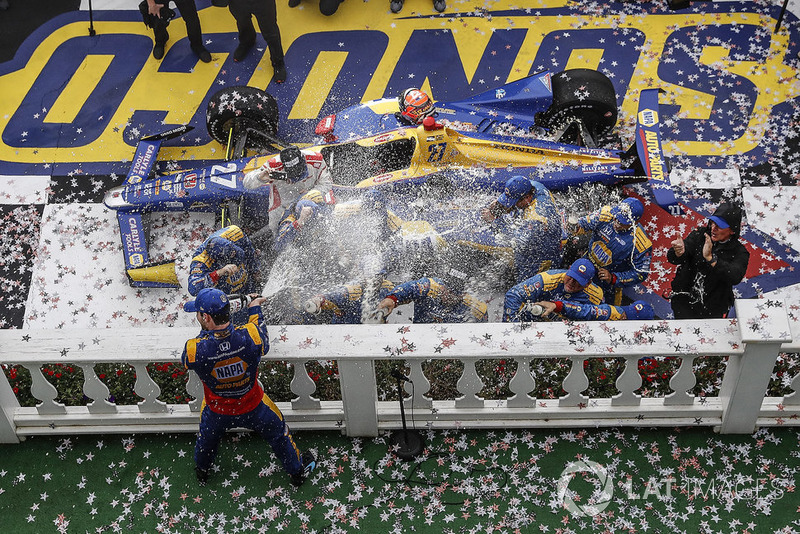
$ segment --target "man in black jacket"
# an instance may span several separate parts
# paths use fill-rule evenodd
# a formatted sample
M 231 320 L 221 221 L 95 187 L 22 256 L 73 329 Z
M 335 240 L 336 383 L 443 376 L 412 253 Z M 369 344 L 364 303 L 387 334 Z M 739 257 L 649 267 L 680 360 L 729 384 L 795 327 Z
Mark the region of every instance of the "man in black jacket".
M 671 306 L 676 319 L 725 318 L 734 301 L 733 286 L 741 282 L 745 275 L 749 259 L 749 251 L 738 241 L 742 216 L 742 209 L 734 203 L 721 203 L 709 220 L 708 225 L 694 229 L 685 239 L 679 238 L 673 241 L 667 256 L 669 262 L 678 266 L 672 285 Z

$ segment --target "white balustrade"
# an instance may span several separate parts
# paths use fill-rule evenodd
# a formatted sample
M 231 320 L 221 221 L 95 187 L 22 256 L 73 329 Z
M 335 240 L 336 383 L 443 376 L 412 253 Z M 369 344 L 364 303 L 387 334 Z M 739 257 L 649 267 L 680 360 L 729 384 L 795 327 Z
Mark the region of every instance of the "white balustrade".
M 707 425 L 725 433 L 749 433 L 759 425 L 800 424 L 800 403 L 797 392 L 782 398 L 764 397 L 779 351 L 800 351 L 783 303 L 763 300 L 736 301 L 737 320 L 680 321 L 626 321 L 611 323 L 572 323 L 419 325 L 297 326 L 275 327 L 267 359 L 287 362 L 295 366 L 290 388 L 296 399 L 277 403 L 294 429 L 339 429 L 352 436 L 371 436 L 400 426 L 400 402 L 378 400 L 375 363 L 387 360 L 412 380 L 404 385 L 404 409 L 414 425 L 432 428 L 560 427 L 646 425 Z M 197 431 L 203 387 L 197 376 L 189 372 L 186 388 L 189 404 L 171 404 L 158 400 L 161 390 L 146 368 L 151 362 L 178 362 L 183 342 L 197 333 L 195 328 L 153 328 L 113 330 L 0 330 L 0 364 L 22 366 L 31 373 L 31 395 L 39 401 L 36 407 L 20 407 L 4 375 L 0 377 L 0 442 L 14 442 L 27 435 L 76 433 Z M 661 398 L 643 398 L 637 393 L 643 384 L 637 363 L 644 357 L 673 357 L 681 361 L 669 383 L 673 393 Z M 83 370 L 83 391 L 90 400 L 88 406 L 65 406 L 56 400 L 60 394 L 42 371 L 42 365 L 69 364 Z M 439 359 L 459 360 L 465 367 L 457 382 L 459 398 L 433 401 L 427 395 L 432 381 L 423 373 L 423 363 Z M 131 365 L 137 373 L 133 391 L 144 400 L 132 405 L 118 405 L 109 401 L 109 388 L 94 372 L 97 364 Z M 592 398 L 586 394 L 591 384 L 583 365 L 599 358 L 623 358 L 625 366 L 615 381 L 619 394 L 611 398 Z M 478 395 L 485 385 L 475 366 L 479 360 L 506 360 L 505 365 L 518 364 L 508 384 L 511 395 L 505 400 L 487 400 Z M 729 357 L 718 397 L 696 397 L 689 392 L 696 384 L 693 367 L 699 357 Z M 570 362 L 571 369 L 560 385 L 567 394 L 557 399 L 536 399 L 529 394 L 548 379 L 531 372 L 533 362 L 547 358 Z M 341 401 L 320 400 L 305 366 L 311 360 L 335 361 L 338 365 Z

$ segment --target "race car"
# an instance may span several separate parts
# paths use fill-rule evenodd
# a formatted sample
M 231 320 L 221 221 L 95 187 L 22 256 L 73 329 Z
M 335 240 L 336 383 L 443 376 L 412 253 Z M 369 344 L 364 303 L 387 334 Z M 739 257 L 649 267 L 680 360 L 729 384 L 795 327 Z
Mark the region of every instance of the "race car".
M 627 151 L 597 147 L 617 122 L 615 91 L 609 79 L 597 71 L 574 69 L 553 75 L 545 71 L 458 102 L 436 103 L 436 113 L 419 125 L 403 124 L 391 110 L 397 99 L 375 100 L 322 119 L 316 131 L 322 142 L 308 147 L 322 153 L 333 175 L 335 194 L 345 197 L 366 189 L 378 189 L 399 198 L 398 212 L 408 217 L 407 203 L 424 184 L 446 195 L 454 190 L 497 193 L 511 176 L 523 174 L 555 191 L 587 183 L 616 184 L 650 180 L 656 201 L 666 208 L 677 204 L 669 186 L 666 161 L 661 152 L 658 109 L 658 88 L 641 91 L 635 144 Z M 265 217 L 269 210 L 269 186 L 250 190 L 243 188 L 243 175 L 259 167 L 285 144 L 277 136 L 278 119 L 277 102 L 269 93 L 250 87 L 230 87 L 213 95 L 206 114 L 210 136 L 226 146 L 226 160 L 209 166 L 170 175 L 149 177 L 161 143 L 186 131 L 185 127 L 141 139 L 124 184 L 108 191 L 103 202 L 117 213 L 130 283 L 139 287 L 177 287 L 177 280 L 157 281 L 141 274 L 153 268 L 147 251 L 143 213 L 155 211 L 207 211 L 225 215 L 231 205 L 240 217 Z M 448 231 L 444 234 L 463 241 L 463 232 L 454 232 L 448 214 L 463 213 L 463 209 L 431 216 L 428 209 L 427 229 L 435 219 Z M 479 246 L 492 250 L 491 234 L 467 230 L 468 235 L 481 235 Z M 247 156 L 253 150 L 264 155 Z

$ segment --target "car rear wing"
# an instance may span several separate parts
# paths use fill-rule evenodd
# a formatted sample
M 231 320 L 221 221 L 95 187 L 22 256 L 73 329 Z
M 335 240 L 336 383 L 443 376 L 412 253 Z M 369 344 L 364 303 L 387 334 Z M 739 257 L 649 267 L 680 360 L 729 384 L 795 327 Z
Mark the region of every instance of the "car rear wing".
M 149 256 L 143 213 L 136 211 L 126 211 L 117 209 L 117 216 L 122 244 L 127 276 L 132 287 L 164 288 L 180 288 L 175 269 L 174 259 L 154 263 Z M 138 183 L 147 179 L 156 161 L 161 144 L 165 141 L 182 135 L 193 129 L 193 126 L 183 125 L 170 130 L 140 139 L 130 168 L 122 186 Z M 113 208 L 114 200 L 106 198 L 106 204 Z
M 660 122 L 658 96 L 662 89 L 643 89 L 640 94 L 635 136 L 636 138 L 635 145 L 639 160 L 647 177 L 655 200 L 658 205 L 673 215 L 682 215 L 681 207 L 672 189 L 669 179 L 669 165 L 663 154 L 659 127 Z

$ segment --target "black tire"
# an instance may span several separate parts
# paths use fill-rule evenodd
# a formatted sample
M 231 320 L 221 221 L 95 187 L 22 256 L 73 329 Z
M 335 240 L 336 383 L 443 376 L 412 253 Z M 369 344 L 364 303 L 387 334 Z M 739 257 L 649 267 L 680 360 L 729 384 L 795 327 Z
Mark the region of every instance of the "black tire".
M 207 109 L 206 118 L 208 131 L 211 137 L 223 145 L 227 145 L 230 129 L 235 127 L 237 131 L 243 132 L 247 127 L 277 137 L 279 115 L 277 103 L 274 97 L 265 91 L 256 88 L 244 86 L 237 86 L 220 90 L 211 97 Z M 256 149 L 261 148 L 265 145 L 264 139 L 256 135 L 247 135 L 246 149 Z
M 571 69 L 552 75 L 553 103 L 543 115 L 543 125 L 548 128 L 557 127 L 571 118 L 576 118 L 583 122 L 587 130 L 595 141 L 599 140 L 610 132 L 616 123 L 618 112 L 615 89 L 610 79 L 599 71 L 588 69 Z

